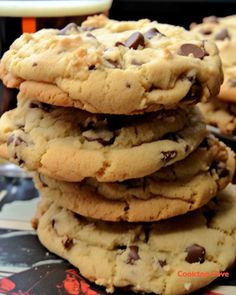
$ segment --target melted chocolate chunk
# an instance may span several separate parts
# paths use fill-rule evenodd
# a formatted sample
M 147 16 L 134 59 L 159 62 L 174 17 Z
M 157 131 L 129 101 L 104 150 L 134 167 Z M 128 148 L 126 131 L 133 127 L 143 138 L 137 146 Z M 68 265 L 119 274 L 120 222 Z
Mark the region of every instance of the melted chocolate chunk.
M 136 261 L 140 259 L 140 256 L 138 254 L 138 246 L 129 246 L 129 250 L 130 250 L 128 254 L 128 258 L 127 263 L 133 265 L 135 262 Z
M 229 33 L 227 29 L 222 29 L 222 30 L 218 32 L 215 36 L 215 40 L 218 40 L 222 41 L 226 39 L 226 38 L 230 39 Z
M 191 87 L 189 91 L 186 96 L 181 100 L 184 102 L 190 104 L 198 102 L 201 99 L 203 91 L 202 86 L 199 82 L 195 82 Z
M 75 23 L 71 23 L 69 24 L 62 29 L 58 32 L 58 35 L 65 35 L 69 32 L 74 32 L 78 33 L 79 31 L 78 27 Z
M 163 266 L 167 265 L 166 260 L 158 260 L 159 263 L 161 267 L 165 267 Z
M 219 21 L 217 17 L 215 16 L 211 16 L 203 18 L 203 22 L 206 23 L 219 23 Z
M 124 44 L 125 44 L 125 46 L 129 48 L 136 49 L 140 46 L 143 46 L 143 48 L 145 44 L 144 37 L 140 32 L 136 32 L 134 33 L 126 40 Z
M 175 151 L 167 151 L 165 152 L 161 152 L 162 156 L 162 160 L 167 163 L 168 162 L 177 156 L 177 152 Z
M 73 246 L 74 244 L 72 239 L 68 238 L 67 239 L 64 243 L 64 246 L 66 250 L 70 250 Z
M 205 249 L 201 246 L 197 244 L 194 244 L 186 248 L 187 255 L 185 259 L 185 261 L 186 261 L 191 264 L 194 263 L 203 263 L 205 260 Z
M 115 44 L 116 47 L 123 46 L 125 46 L 125 44 L 119 41 L 118 40 Z
M 32 64 L 32 67 L 36 67 L 38 64 L 39 63 L 35 62 Z
M 200 33 L 204 35 L 208 35 L 212 34 L 212 30 L 211 29 L 203 28 L 205 29 L 201 29 L 200 32 Z
M 87 68 L 90 70 L 95 70 L 96 66 L 95 65 L 91 65 Z
M 230 78 L 227 80 L 228 85 L 233 88 L 234 87 L 236 87 L 236 79 Z
M 152 28 L 148 30 L 144 35 L 145 38 L 147 39 L 151 39 L 156 36 L 158 35 L 166 37 L 165 36 L 165 35 L 161 33 L 158 29 L 154 28 Z
M 181 46 L 177 53 L 180 55 L 185 56 L 189 56 L 191 54 L 196 58 L 202 59 L 206 54 L 204 50 L 200 47 L 194 44 L 187 43 L 182 45 Z

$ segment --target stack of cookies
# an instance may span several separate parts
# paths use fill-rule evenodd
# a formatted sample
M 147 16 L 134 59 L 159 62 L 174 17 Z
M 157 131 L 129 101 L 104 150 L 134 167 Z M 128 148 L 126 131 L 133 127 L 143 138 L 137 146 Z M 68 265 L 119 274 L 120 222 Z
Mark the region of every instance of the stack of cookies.
M 8 52 L 2 57 L 0 75 L 6 86 L 19 88 L 18 107 L 4 114 L 0 121 L 0 154 L 28 170 L 33 172 L 33 177 L 41 198 L 34 224 L 41 243 L 51 251 L 68 260 L 79 269 L 82 275 L 99 285 L 104 286 L 108 292 L 113 292 L 115 287 L 129 289 L 136 292 L 162 294 L 180 294 L 189 293 L 211 282 L 215 276 L 185 276 L 185 272 L 217 272 L 225 270 L 234 263 L 236 255 L 236 239 L 234 234 L 236 227 L 236 205 L 232 186 L 224 190 L 231 180 L 235 169 L 234 153 L 207 132 L 205 124 L 195 104 L 202 99 L 207 100 L 210 95 L 217 96 L 222 80 L 221 64 L 214 41 L 202 41 L 193 34 L 179 27 L 142 20 L 135 22 L 119 22 L 108 19 L 102 15 L 89 18 L 80 27 L 72 23 L 62 30 L 42 30 L 33 34 L 25 34 L 15 41 Z
M 225 78 L 219 94 L 217 97 L 213 97 L 207 102 L 200 103 L 199 106 L 208 124 L 209 124 L 218 128 L 222 134 L 229 135 L 236 135 L 236 57 L 235 53 L 236 47 L 236 15 L 228 16 L 229 17 L 219 18 L 213 16 L 204 18 L 202 24 L 192 24 L 191 27 L 193 32 L 197 32 L 202 38 L 215 40 L 222 60 L 223 68 Z

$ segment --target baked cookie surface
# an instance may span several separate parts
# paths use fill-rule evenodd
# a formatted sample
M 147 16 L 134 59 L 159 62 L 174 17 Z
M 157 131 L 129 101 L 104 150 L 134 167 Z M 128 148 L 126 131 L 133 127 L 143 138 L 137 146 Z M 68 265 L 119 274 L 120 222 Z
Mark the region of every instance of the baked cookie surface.
M 193 107 L 187 109 L 167 110 L 145 115 L 129 116 L 113 116 L 95 115 L 73 108 L 54 107 L 48 104 L 27 100 L 19 100 L 18 107 L 2 116 L 0 122 L 0 141 L 8 151 L 8 159 L 30 170 L 35 170 L 56 179 L 68 181 L 80 181 L 86 177 L 94 177 L 99 181 L 121 181 L 132 178 L 143 177 L 184 158 L 194 150 L 202 141 L 207 133 L 205 124 L 197 108 Z
M 57 181 L 40 174 L 34 174 L 34 181 L 40 194 L 43 198 L 56 201 L 59 205 L 83 216 L 108 221 L 118 221 L 125 220 L 131 222 L 138 222 L 143 221 L 147 222 L 170 218 L 196 209 L 204 205 L 221 190 L 232 180 L 235 169 L 234 153 L 228 149 L 225 145 L 212 136 L 206 138 L 200 147 L 185 159 L 162 169 L 155 173 L 143 178 L 127 180 L 123 182 L 105 183 L 98 182 L 96 179 L 89 178 L 79 183 L 72 183 Z
M 128 114 L 140 113 L 174 107 L 180 102 L 187 104 L 216 95 L 222 82 L 221 64 L 214 41 L 203 41 L 194 34 L 179 27 L 150 21 L 146 19 L 138 21 L 113 21 L 101 15 L 88 18 L 81 27 L 71 24 L 60 31 L 53 29 L 45 29 L 32 34 L 24 34 L 12 44 L 10 50 L 5 53 L 1 61 L 0 70 L 0 75 L 4 83 L 9 87 L 20 87 L 26 96 L 51 104 L 77 107 L 93 113 Z
M 178 217 L 164 221 L 147 224 L 137 224 L 98 222 L 83 218 L 62 207 L 51 201 L 42 203 L 39 211 L 37 232 L 41 242 L 47 249 L 68 260 L 74 265 L 79 268 L 82 275 L 99 285 L 105 286 L 110 293 L 115 287 L 128 288 L 138 292 L 162 294 L 187 294 L 208 284 L 215 279 L 210 273 L 224 271 L 233 264 L 236 256 L 236 238 L 235 234 L 236 224 L 236 204 L 235 187 L 229 186 L 203 209 Z M 200 272 L 209 273 L 208 276 L 186 276 L 182 273 Z

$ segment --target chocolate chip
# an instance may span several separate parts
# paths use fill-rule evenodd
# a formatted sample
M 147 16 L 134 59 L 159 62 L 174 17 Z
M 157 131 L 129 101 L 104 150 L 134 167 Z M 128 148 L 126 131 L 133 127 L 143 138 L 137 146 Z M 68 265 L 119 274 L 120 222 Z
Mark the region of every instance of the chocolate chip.
M 73 246 L 74 245 L 73 240 L 74 239 L 66 238 L 68 239 L 64 242 L 64 246 L 66 250 L 70 250 Z
M 202 142 L 200 143 L 199 147 L 208 149 L 210 146 L 209 142 L 207 138 L 204 138 Z
M 84 31 L 92 31 L 98 28 L 94 26 L 85 26 L 80 28 Z
M 236 79 L 230 78 L 227 80 L 228 85 L 233 88 L 234 87 L 236 87 Z
M 198 262 L 203 263 L 205 260 L 205 249 L 201 246 L 197 244 L 194 244 L 186 248 L 187 255 L 185 259 L 185 261 L 186 261 L 191 264 L 193 263 L 197 263 Z
M 78 27 L 75 23 L 71 23 L 69 24 L 62 29 L 58 32 L 58 35 L 65 35 L 69 32 L 74 32 L 78 33 L 79 31 Z
M 134 33 L 126 40 L 124 44 L 125 44 L 125 46 L 129 48 L 136 49 L 139 47 L 137 46 L 143 46 L 143 48 L 145 44 L 144 37 L 140 32 L 136 32 Z
M 103 145 L 104 146 L 110 145 L 114 143 L 115 139 L 115 133 L 111 131 L 106 130 L 103 128 L 97 128 L 94 130 L 89 130 L 82 133 L 83 137 L 89 142 L 96 141 Z
M 36 67 L 38 64 L 39 63 L 35 62 L 32 64 L 32 67 Z
M 90 70 L 93 70 L 97 67 L 95 65 L 91 65 L 87 68 Z
M 125 46 L 125 44 L 119 41 L 118 40 L 115 44 L 116 47 L 123 46 Z
M 120 65 L 119 61 L 115 60 L 117 61 L 114 61 L 110 59 L 106 59 L 107 62 L 113 66 L 111 67 L 117 68 L 121 68 L 121 65 Z
M 219 177 L 222 178 L 227 177 L 229 174 L 229 170 L 227 169 L 225 164 L 221 162 L 213 162 L 211 165 L 210 170 L 215 170 Z
M 168 162 L 177 156 L 177 152 L 175 151 L 167 151 L 165 152 L 161 152 L 162 158 L 163 161 L 167 163 Z
M 161 267 L 165 267 L 163 266 L 167 265 L 166 260 L 158 260 L 159 263 Z
M 162 36 L 166 36 L 165 35 L 161 33 L 158 29 L 154 28 L 152 28 L 148 30 L 144 35 L 145 38 L 147 39 L 151 39 L 156 36 L 158 35 Z
M 51 224 L 53 228 L 55 224 L 55 219 L 52 219 Z
M 126 84 L 126 88 L 131 88 L 131 84 L 127 82 L 126 82 L 125 86 Z
M 34 102 L 30 102 L 29 107 L 30 108 L 40 108 L 40 107 L 39 103 Z
M 116 248 L 116 249 L 121 250 L 126 250 L 128 248 L 126 246 L 122 245 L 118 245 Z
M 128 254 L 128 256 L 127 263 L 133 265 L 135 261 L 136 261 L 140 259 L 140 256 L 138 254 L 138 250 L 139 250 L 138 246 L 129 246 L 129 250 L 130 250 Z
M 212 34 L 212 30 L 211 29 L 203 28 L 205 29 L 201 29 L 200 32 L 200 33 L 204 35 L 208 35 Z
M 189 56 L 191 54 L 196 58 L 202 59 L 205 55 L 205 51 L 201 48 L 198 46 L 194 44 L 187 43 L 182 45 L 181 45 L 177 53 L 180 55 L 185 56 Z
M 190 104 L 198 102 L 201 99 L 203 91 L 202 86 L 199 82 L 196 81 L 190 88 L 187 94 L 182 100 L 182 102 L 184 102 Z
M 34 102 L 30 102 L 29 107 L 30 108 L 39 108 L 45 111 L 46 112 L 50 112 L 52 108 L 52 106 L 46 103 Z
M 18 159 L 18 163 L 20 167 L 22 165 L 26 162 L 24 160 L 20 159 Z
M 211 16 L 203 18 L 203 22 L 206 23 L 219 23 L 219 21 L 217 17 L 215 16 Z
M 230 39 L 229 33 L 227 29 L 222 29 L 222 30 L 218 32 L 215 36 L 215 40 L 218 40 L 222 41 L 226 39 L 226 38 Z

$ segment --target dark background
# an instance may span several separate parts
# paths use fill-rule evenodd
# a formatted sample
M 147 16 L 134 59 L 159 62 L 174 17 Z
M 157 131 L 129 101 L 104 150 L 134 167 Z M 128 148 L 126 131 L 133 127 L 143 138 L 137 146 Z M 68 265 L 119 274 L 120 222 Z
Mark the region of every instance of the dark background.
M 236 0 L 226 0 L 222 1 L 212 0 L 205 1 L 201 0 L 184 0 L 181 1 L 175 0 L 113 0 L 113 5 L 110 13 L 110 17 L 115 19 L 122 20 L 136 20 L 142 18 L 149 18 L 161 22 L 185 26 L 183 27 L 188 28 L 191 22 L 201 22 L 202 18 L 206 16 L 214 15 L 219 16 L 225 16 L 229 15 L 236 14 Z

